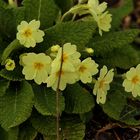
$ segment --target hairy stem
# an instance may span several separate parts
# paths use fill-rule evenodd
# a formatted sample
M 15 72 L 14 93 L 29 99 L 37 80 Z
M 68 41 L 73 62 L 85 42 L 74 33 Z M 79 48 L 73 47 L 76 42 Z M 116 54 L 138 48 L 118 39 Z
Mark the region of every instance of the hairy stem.
M 59 124 L 60 118 L 60 114 L 59 110 L 60 112 L 59 101 L 59 97 L 61 93 L 59 89 L 61 78 L 61 74 L 63 62 L 63 46 L 62 48 L 62 52 L 61 61 L 60 70 L 59 74 L 57 87 L 56 94 L 56 122 L 57 120 L 56 125 L 56 130 L 57 136 L 57 140 L 60 140 L 59 130 L 60 126 L 60 122 Z

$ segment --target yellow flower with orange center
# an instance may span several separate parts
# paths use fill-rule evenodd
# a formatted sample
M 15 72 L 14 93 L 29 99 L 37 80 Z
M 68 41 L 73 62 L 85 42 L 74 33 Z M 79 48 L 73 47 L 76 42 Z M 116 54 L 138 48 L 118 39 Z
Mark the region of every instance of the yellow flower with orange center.
M 50 75 L 46 81 L 47 85 L 47 87 L 52 87 L 52 89 L 56 91 L 58 87 L 60 90 L 64 90 L 65 89 L 67 84 L 73 84 L 78 81 L 79 78 L 76 72 L 75 71 L 71 71 L 71 68 L 69 68 L 70 70 L 67 69 L 67 66 L 66 68 L 62 66 L 61 70 L 60 72 L 61 62 L 59 60 L 55 59 L 52 63 L 51 67 L 51 71 Z M 58 85 L 58 81 L 59 83 L 59 88 Z M 59 80 L 60 77 L 60 82 Z
M 123 87 L 124 87 L 126 92 L 132 92 L 132 95 L 135 97 L 140 96 L 140 63 L 136 68 L 132 67 L 126 74 L 126 77 L 123 83 Z
M 45 35 L 43 31 L 41 30 L 39 30 L 40 25 L 40 21 L 33 20 L 28 23 L 26 21 L 22 21 L 20 24 L 20 25 L 17 26 L 18 33 L 17 34 L 17 38 L 21 44 L 28 48 L 31 47 L 35 47 L 37 42 L 38 43 L 39 43 L 43 41 L 43 36 Z
M 38 84 L 45 83 L 48 77 L 48 75 L 50 71 L 51 62 L 52 62 L 51 58 L 43 53 L 36 54 L 34 53 L 25 53 L 27 54 L 20 57 L 20 58 L 22 63 L 20 63 L 24 66 L 23 67 L 22 73 L 25 75 L 25 79 L 28 80 L 33 80 L 34 78 L 34 81 Z
M 113 69 L 112 69 L 108 71 L 106 66 L 102 66 L 104 67 L 100 70 L 100 75 L 98 79 L 95 83 L 93 91 L 93 94 L 97 96 L 97 99 L 96 100 L 98 104 L 100 103 L 104 104 L 106 102 L 106 98 L 107 92 L 110 88 L 110 83 L 112 82 L 114 74 Z
M 94 60 L 93 60 L 89 57 L 87 58 L 80 63 L 78 68 L 78 72 L 80 80 L 84 83 L 91 83 L 92 81 L 92 76 L 98 73 L 98 68 L 97 70 L 98 64 L 96 64 Z
M 54 61 L 54 62 L 56 65 L 55 61 L 59 61 L 61 62 L 62 60 L 63 64 L 63 68 L 66 70 L 74 72 L 76 69 L 75 67 L 80 63 L 80 59 L 79 59 L 81 55 L 77 50 L 77 46 L 75 45 L 70 44 L 72 43 L 67 43 L 63 45 L 63 49 L 62 47 L 60 48 L 59 49 L 55 60 Z

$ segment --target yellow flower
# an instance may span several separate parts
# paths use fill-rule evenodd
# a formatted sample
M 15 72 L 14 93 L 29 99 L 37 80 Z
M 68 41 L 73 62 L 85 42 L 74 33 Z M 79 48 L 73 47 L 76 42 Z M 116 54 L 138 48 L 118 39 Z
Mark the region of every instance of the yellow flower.
M 96 64 L 94 60 L 93 61 L 90 57 L 88 58 L 87 58 L 81 62 L 78 68 L 78 72 L 80 79 L 83 83 L 91 83 L 92 81 L 92 76 L 98 73 L 98 68 L 97 70 L 98 64 Z
M 11 71 L 13 71 L 15 68 L 15 64 L 14 60 L 10 59 L 7 59 L 5 62 L 5 66 L 6 70 Z
M 90 54 L 93 54 L 94 52 L 95 51 L 91 48 L 86 48 L 85 51 Z
M 52 89 L 56 91 L 58 86 L 59 77 L 60 77 L 60 81 L 59 88 L 60 90 L 64 90 L 65 89 L 67 84 L 74 84 L 77 80 L 78 82 L 78 76 L 76 72 L 68 71 L 68 69 L 65 69 L 62 64 L 62 70 L 60 71 L 61 62 L 60 61 L 55 59 L 52 64 L 51 67 L 51 73 L 47 80 L 46 79 L 47 87 L 52 87 Z
M 35 79 L 33 80 L 38 84 L 45 83 L 48 77 L 48 75 L 50 71 L 51 62 L 51 58 L 43 53 L 36 54 L 34 53 L 27 53 L 27 54 L 22 56 L 21 59 L 23 60 L 21 60 L 23 67 L 22 73 L 25 75 L 25 79 L 27 80 L 31 80 Z
M 112 15 L 108 13 L 108 11 L 100 15 L 95 15 L 95 17 L 94 17 L 96 22 L 97 22 L 99 30 L 99 33 L 102 37 L 102 30 L 108 32 L 111 27 Z
M 43 31 L 41 30 L 39 30 L 40 25 L 40 21 L 33 20 L 28 23 L 26 21 L 22 21 L 20 24 L 20 25 L 17 26 L 18 33 L 17 34 L 17 38 L 21 44 L 28 48 L 31 47 L 35 47 L 37 42 L 38 43 L 39 43 L 43 41 L 43 36 L 45 35 Z
M 97 14 L 103 14 L 101 13 L 105 11 L 107 7 L 107 4 L 108 3 L 104 2 L 100 4 L 99 5 L 99 0 L 88 0 L 88 2 L 89 10 L 92 15 Z
M 59 61 L 61 62 L 62 60 L 63 64 L 63 68 L 66 70 L 74 72 L 75 70 L 75 66 L 77 66 L 80 62 L 80 61 L 79 57 L 81 56 L 79 52 L 77 52 L 77 46 L 75 45 L 70 44 L 72 43 L 67 43 L 63 45 L 63 56 L 62 53 L 62 49 L 61 47 L 58 51 L 58 53 L 55 60 L 54 60 L 55 65 L 53 65 L 54 67 L 58 65 L 56 63 L 55 61 Z
M 97 100 L 96 100 L 98 104 L 100 103 L 104 104 L 106 102 L 106 98 L 107 92 L 110 88 L 110 85 L 108 85 L 112 82 L 114 74 L 113 69 L 112 69 L 108 71 L 106 66 L 102 66 L 104 67 L 100 70 L 100 75 L 98 79 L 95 83 L 94 89 L 93 90 L 93 94 L 96 95 L 97 95 Z
M 137 95 L 140 96 L 140 63 L 136 68 L 132 67 L 126 74 L 126 77 L 123 83 L 123 87 L 124 87 L 126 92 L 132 92 L 132 95 L 135 97 L 137 97 Z

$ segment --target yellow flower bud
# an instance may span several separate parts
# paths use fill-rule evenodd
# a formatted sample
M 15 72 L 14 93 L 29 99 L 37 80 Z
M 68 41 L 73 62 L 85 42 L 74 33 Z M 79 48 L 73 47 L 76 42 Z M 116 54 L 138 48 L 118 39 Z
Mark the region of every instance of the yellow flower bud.
M 7 59 L 5 62 L 5 66 L 6 70 L 11 71 L 13 71 L 15 68 L 15 64 L 14 60 L 10 59 Z
M 51 52 L 57 52 L 59 50 L 60 46 L 58 45 L 53 45 L 51 48 Z
M 85 51 L 90 54 L 94 53 L 94 50 L 91 48 L 86 48 Z

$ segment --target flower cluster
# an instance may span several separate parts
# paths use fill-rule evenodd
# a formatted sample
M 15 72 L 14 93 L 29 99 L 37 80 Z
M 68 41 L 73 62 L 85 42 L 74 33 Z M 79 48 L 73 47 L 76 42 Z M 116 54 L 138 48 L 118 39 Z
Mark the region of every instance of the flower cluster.
M 99 33 L 102 37 L 102 31 L 108 32 L 111 27 L 112 16 L 108 11 L 104 11 L 107 9 L 107 4 L 108 3 L 104 2 L 100 4 L 99 5 L 99 0 L 88 0 L 87 4 L 82 4 L 81 0 L 79 3 L 81 3 L 71 8 L 69 11 L 70 12 L 74 14 L 77 14 L 81 16 L 82 15 L 90 14 L 97 23 L 99 29 Z

